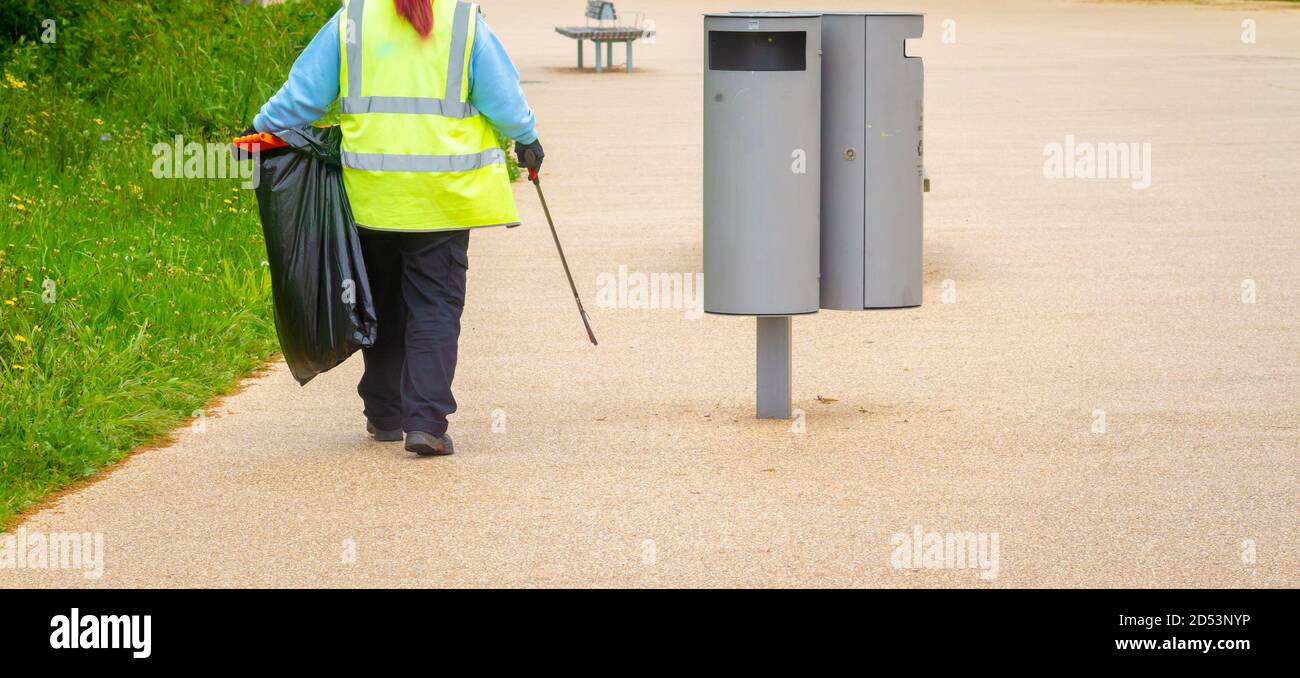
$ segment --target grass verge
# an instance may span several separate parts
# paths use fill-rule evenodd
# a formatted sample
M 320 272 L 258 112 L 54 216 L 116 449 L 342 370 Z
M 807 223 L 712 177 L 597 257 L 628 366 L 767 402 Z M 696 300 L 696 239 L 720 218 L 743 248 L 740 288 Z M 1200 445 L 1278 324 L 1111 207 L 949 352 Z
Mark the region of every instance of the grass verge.
M 82 0 L 0 0 L 0 530 L 44 495 L 97 474 L 131 451 L 202 413 L 199 409 L 277 352 L 265 255 L 254 195 L 233 178 L 173 179 L 154 177 L 155 145 L 174 140 L 224 143 L 250 122 L 258 106 L 278 89 L 294 58 L 338 7 L 338 0 L 306 0 L 261 8 L 229 0 L 161 0 L 88 4 Z

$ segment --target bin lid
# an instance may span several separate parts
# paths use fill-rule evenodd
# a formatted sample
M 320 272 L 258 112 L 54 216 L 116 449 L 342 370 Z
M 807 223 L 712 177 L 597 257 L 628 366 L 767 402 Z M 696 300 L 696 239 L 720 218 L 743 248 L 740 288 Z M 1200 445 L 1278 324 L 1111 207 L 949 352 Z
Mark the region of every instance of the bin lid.
M 757 18 L 808 18 L 829 15 L 868 16 L 925 16 L 925 12 L 893 11 L 833 11 L 815 12 L 783 11 L 734 11 L 732 12 L 722 12 L 706 13 L 702 16 L 714 18 L 744 18 L 748 17 Z
M 702 16 L 713 18 L 813 18 L 821 16 L 824 13 L 816 12 L 769 11 L 736 11 L 734 12 L 706 13 Z
M 830 15 L 835 16 L 839 15 L 858 16 L 925 16 L 925 12 L 891 11 L 829 11 L 819 13 L 822 15 Z

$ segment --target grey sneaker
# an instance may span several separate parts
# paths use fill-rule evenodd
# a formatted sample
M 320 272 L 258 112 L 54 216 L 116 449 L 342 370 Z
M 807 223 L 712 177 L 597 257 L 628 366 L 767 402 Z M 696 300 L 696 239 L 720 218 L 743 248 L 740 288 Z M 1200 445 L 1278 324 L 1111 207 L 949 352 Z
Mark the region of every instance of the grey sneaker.
M 421 456 L 445 456 L 454 454 L 453 441 L 449 435 L 435 436 L 429 433 L 418 431 L 409 431 L 406 436 L 405 450 Z
M 394 442 L 403 440 L 403 432 L 401 429 L 389 430 L 384 430 L 377 427 L 371 422 L 367 421 L 366 431 L 377 441 L 382 442 Z

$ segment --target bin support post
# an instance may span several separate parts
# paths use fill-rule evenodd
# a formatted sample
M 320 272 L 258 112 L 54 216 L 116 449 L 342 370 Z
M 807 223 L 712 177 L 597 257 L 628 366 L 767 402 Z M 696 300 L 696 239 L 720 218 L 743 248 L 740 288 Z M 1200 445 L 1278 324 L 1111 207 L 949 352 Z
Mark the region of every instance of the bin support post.
M 583 39 L 579 38 L 577 41 L 577 68 L 582 71 L 584 59 L 584 48 Z
M 792 416 L 791 377 L 792 320 L 790 316 L 758 316 L 757 324 L 757 417 L 761 419 L 788 419 Z
M 596 72 L 599 73 L 603 72 L 602 56 L 602 44 L 598 41 L 593 41 L 595 48 L 595 64 Z

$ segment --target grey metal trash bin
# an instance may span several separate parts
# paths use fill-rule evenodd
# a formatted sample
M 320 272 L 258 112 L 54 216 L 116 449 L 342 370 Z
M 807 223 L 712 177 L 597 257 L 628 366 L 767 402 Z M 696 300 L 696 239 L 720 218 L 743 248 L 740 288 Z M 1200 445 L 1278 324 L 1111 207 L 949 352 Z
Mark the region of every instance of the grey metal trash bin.
M 781 316 L 814 313 L 819 309 L 821 129 L 821 15 L 813 13 L 760 13 L 710 14 L 705 16 L 704 135 L 704 311 L 719 314 Z
M 820 307 L 825 309 L 852 310 L 913 307 L 922 304 L 923 82 L 922 59 L 906 56 L 904 40 L 922 37 L 924 16 L 916 13 L 861 12 L 823 14 L 822 181 Z
M 791 316 L 830 309 L 902 308 L 921 305 L 921 194 L 923 190 L 923 76 L 921 59 L 906 56 L 904 40 L 922 36 L 923 14 L 876 12 L 846 13 L 735 12 L 705 15 L 704 186 L 704 308 L 711 314 L 757 315 L 757 413 L 760 418 L 788 418 L 791 414 Z

